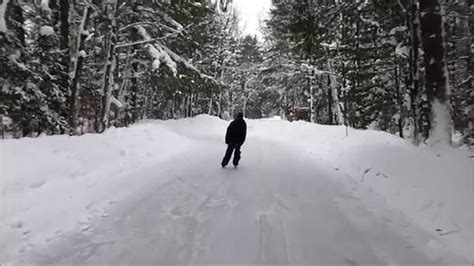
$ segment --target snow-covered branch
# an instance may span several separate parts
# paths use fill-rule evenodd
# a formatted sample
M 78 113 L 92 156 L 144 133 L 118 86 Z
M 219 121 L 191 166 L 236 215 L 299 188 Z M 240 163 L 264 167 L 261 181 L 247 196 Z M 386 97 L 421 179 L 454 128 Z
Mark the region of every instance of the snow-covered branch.
M 127 30 L 127 29 L 136 27 L 140 26 L 151 25 L 153 26 L 159 23 L 155 22 L 148 22 L 144 21 L 142 22 L 138 22 L 129 24 L 124 26 L 117 31 L 120 32 Z
M 140 26 L 144 26 L 148 25 L 157 27 L 158 26 L 167 30 L 168 31 L 178 34 L 182 33 L 184 30 L 184 28 L 179 29 L 175 29 L 161 23 L 157 22 L 135 22 L 137 23 L 132 23 L 125 26 L 119 29 L 119 32 L 121 32 L 131 28 Z
M 161 40 L 163 40 L 174 36 L 177 34 L 169 34 L 162 37 L 155 38 L 147 40 L 137 41 L 136 42 L 120 44 L 115 47 L 116 49 L 133 46 L 138 45 L 144 45 L 152 43 L 155 43 Z

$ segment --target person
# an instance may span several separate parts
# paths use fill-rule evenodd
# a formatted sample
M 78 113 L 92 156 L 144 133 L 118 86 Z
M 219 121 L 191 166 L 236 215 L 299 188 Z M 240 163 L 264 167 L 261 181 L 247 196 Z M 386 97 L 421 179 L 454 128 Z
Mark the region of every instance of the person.
M 230 124 L 227 129 L 225 138 L 225 142 L 228 146 L 224 157 L 221 164 L 222 167 L 225 167 L 229 162 L 233 152 L 234 152 L 233 163 L 234 167 L 237 167 L 239 163 L 241 152 L 240 150 L 246 138 L 246 127 L 247 129 L 246 123 L 243 118 L 243 113 L 239 111 L 234 120 Z

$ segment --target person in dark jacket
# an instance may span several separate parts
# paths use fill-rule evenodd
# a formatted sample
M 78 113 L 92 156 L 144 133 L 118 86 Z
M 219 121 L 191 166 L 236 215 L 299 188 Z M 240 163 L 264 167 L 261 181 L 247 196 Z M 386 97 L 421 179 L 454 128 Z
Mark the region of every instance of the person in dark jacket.
M 240 149 L 244 142 L 246 137 L 246 124 L 243 118 L 242 112 L 239 112 L 234 120 L 230 124 L 227 129 L 225 140 L 225 142 L 228 146 L 224 157 L 221 164 L 222 167 L 225 167 L 229 162 L 233 152 L 234 152 L 233 163 L 235 167 L 239 164 L 240 156 Z

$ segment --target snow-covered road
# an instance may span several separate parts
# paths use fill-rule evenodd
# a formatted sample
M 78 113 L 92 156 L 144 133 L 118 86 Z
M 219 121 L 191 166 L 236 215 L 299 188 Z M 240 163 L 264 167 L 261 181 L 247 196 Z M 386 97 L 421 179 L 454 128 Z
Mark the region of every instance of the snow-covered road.
M 39 247 L 22 257 L 20 262 L 38 264 L 146 264 L 155 265 L 178 264 L 284 264 L 336 264 L 347 265 L 370 264 L 422 264 L 464 262 L 452 256 L 435 251 L 430 255 L 426 243 L 430 243 L 430 236 L 414 226 L 405 229 L 405 218 L 399 215 L 384 217 L 377 216 L 358 199 L 353 197 L 350 191 L 333 178 L 330 173 L 298 151 L 283 144 L 257 138 L 249 138 L 243 147 L 241 166 L 237 169 L 229 168 L 221 169 L 219 164 L 225 148 L 220 137 L 194 137 L 195 144 L 192 149 L 166 162 L 132 172 L 136 177 L 148 176 L 149 183 L 137 192 L 114 204 L 107 214 L 94 220 L 80 231 L 63 233 L 43 247 Z

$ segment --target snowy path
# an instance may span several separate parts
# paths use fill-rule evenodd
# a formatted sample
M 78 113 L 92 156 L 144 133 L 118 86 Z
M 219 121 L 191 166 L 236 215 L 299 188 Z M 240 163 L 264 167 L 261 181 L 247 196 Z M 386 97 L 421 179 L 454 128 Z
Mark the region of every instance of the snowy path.
M 426 247 L 415 247 L 413 241 L 428 242 L 428 237 L 422 231 L 413 233 L 409 239 L 392 225 L 396 222 L 375 216 L 339 184 L 302 154 L 280 144 L 251 138 L 244 146 L 241 167 L 221 169 L 219 164 L 224 148 L 220 138 L 197 138 L 199 146 L 173 162 L 163 163 L 136 172 L 135 175 L 158 176 L 156 183 L 151 183 L 144 189 L 123 201 L 115 204 L 108 216 L 95 220 L 85 231 L 63 234 L 44 248 L 38 249 L 23 258 L 22 262 L 38 264 L 147 264 L 154 265 L 177 264 L 336 264 L 348 265 L 369 264 L 428 264 L 454 261 L 448 256 L 442 256 L 446 261 L 427 257 L 421 250 Z

